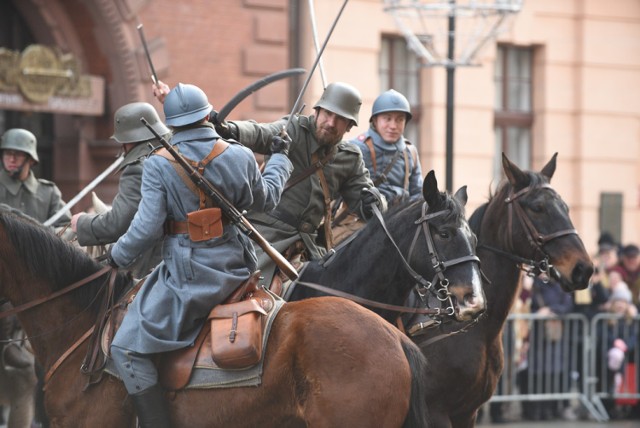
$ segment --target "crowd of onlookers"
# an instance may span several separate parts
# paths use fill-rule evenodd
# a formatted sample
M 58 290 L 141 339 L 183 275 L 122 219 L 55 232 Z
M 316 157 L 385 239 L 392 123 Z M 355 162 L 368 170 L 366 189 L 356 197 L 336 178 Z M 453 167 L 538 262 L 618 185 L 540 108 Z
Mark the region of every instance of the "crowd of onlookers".
M 634 242 L 623 245 L 616 242 L 610 233 L 604 231 L 598 241 L 598 252 L 593 257 L 595 271 L 588 289 L 567 293 L 553 280 L 543 275 L 533 278 L 523 275 L 520 294 L 514 306 L 514 312 L 537 314 L 543 316 L 565 316 L 571 314 L 581 314 L 591 321 L 596 315 L 606 313 L 619 315 L 605 318 L 604 322 L 598 322 L 589 337 L 594 337 L 596 377 L 596 387 L 612 393 L 621 391 L 637 393 L 640 385 L 634 362 L 638 361 L 635 351 L 640 335 L 638 323 L 632 319 L 637 316 L 640 305 L 640 250 Z M 515 328 L 516 345 L 512 355 L 505 355 L 505 359 L 514 358 L 517 367 L 516 384 L 520 394 L 536 394 L 545 393 L 552 389 L 558 392 L 558 384 L 551 387 L 550 382 L 560 383 L 559 391 L 568 391 L 572 386 L 563 372 L 567 367 L 566 360 L 575 356 L 568 354 L 581 352 L 586 332 L 563 331 L 563 321 L 554 319 L 530 325 L 516 322 L 508 328 Z M 585 409 L 577 408 L 565 400 L 521 401 L 519 418 L 526 420 L 545 420 L 576 419 L 582 415 L 587 416 Z M 604 406 L 611 418 L 640 419 L 640 400 L 634 398 L 624 399 L 602 399 Z M 490 420 L 494 423 L 505 422 L 506 403 L 490 403 Z M 562 334 L 571 336 L 571 346 L 560 340 Z M 575 377 L 584 376 L 584 368 L 580 363 Z M 564 322 L 565 330 L 569 324 Z M 513 333 L 505 331 L 505 335 Z

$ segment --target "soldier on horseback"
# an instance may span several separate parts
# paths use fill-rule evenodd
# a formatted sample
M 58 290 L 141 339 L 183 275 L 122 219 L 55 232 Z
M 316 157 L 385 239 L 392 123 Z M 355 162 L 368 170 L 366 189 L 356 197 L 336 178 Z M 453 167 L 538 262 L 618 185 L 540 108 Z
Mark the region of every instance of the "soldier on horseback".
M 113 243 L 126 232 L 138 208 L 141 197 L 141 185 L 144 161 L 154 148 L 159 147 L 159 143 L 149 131 L 141 122 L 139 118 L 144 117 L 155 130 L 161 135 L 167 135 L 171 132 L 162 122 L 153 106 L 144 102 L 134 102 L 120 107 L 114 114 L 114 133 L 112 137 L 116 142 L 121 144 L 125 154 L 124 159 L 119 168 L 120 175 L 118 192 L 113 200 L 111 209 L 103 213 L 96 214 L 78 213 L 71 218 L 71 228 L 76 233 L 79 245 L 86 246 L 104 245 Z M 130 269 L 134 278 L 142 278 L 162 261 L 161 246 L 162 242 L 158 242 L 143 252 Z
M 146 248 L 159 239 L 163 239 L 163 260 L 148 278 L 131 305 L 111 345 L 112 357 L 130 395 L 142 427 L 169 427 L 168 413 L 151 354 L 168 351 L 190 346 L 198 333 L 202 323 L 213 307 L 225 299 L 256 270 L 256 259 L 253 247 L 247 236 L 240 232 L 237 226 L 222 216 L 219 207 L 212 206 L 211 200 L 196 186 L 163 148 L 145 161 L 142 184 L 142 198 L 137 212 L 126 234 L 117 241 L 110 254 L 110 264 L 127 267 Z M 271 160 L 262 175 L 251 151 L 237 144 L 230 144 L 220 138 L 208 120 L 212 108 L 205 93 L 194 85 L 179 84 L 167 95 L 164 107 L 166 121 L 173 131 L 171 145 L 193 164 L 209 182 L 214 183 L 239 210 L 269 211 L 279 202 L 281 191 L 293 168 L 287 156 L 290 140 L 285 136 L 271 139 Z

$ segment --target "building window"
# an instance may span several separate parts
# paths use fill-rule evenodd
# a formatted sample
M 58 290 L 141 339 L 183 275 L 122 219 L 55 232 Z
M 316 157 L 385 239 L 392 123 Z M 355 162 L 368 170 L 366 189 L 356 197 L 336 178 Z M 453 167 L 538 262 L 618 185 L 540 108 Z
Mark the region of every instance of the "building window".
M 504 45 L 498 45 L 494 76 L 495 86 L 495 118 L 494 122 L 495 140 L 494 182 L 499 182 L 502 177 L 501 153 L 504 152 L 510 160 L 523 169 L 531 169 L 531 163 L 533 113 L 532 104 L 532 77 L 533 49 Z
M 412 118 L 405 128 L 405 137 L 419 148 L 420 135 L 419 133 L 420 125 L 421 111 L 420 104 L 420 63 L 418 58 L 413 52 L 409 50 L 405 39 L 397 36 L 383 36 L 380 56 L 379 71 L 380 93 L 390 89 L 394 89 L 403 94 L 408 100 L 411 106 Z

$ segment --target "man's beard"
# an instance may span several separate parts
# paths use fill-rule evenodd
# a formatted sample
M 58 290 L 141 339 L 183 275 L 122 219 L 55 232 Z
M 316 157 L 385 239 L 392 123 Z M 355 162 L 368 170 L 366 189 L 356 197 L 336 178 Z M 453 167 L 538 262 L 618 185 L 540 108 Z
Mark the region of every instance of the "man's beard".
M 14 179 L 18 179 L 21 175 L 26 163 L 26 162 L 24 163 L 16 169 L 12 170 L 10 170 L 6 168 L 5 169 L 10 177 Z
M 322 128 L 318 127 L 316 130 L 315 135 L 319 145 L 324 146 L 333 146 L 339 143 L 343 135 L 338 135 L 338 134 L 335 128 Z

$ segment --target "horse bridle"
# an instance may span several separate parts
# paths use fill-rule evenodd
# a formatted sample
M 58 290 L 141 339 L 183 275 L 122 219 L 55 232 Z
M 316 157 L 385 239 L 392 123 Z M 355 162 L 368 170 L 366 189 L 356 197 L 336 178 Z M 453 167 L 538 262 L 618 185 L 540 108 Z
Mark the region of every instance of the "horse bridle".
M 560 279 L 560 274 L 550 262 L 550 256 L 544 249 L 545 245 L 550 242 L 561 237 L 577 233 L 575 228 L 561 230 L 550 234 L 544 235 L 539 232 L 519 202 L 515 203 L 522 196 L 535 189 L 553 188 L 547 183 L 534 186 L 528 186 L 514 193 L 513 188 L 509 196 L 504 200 L 507 205 L 508 213 L 507 235 L 509 247 L 513 249 L 513 222 L 514 212 L 517 219 L 524 228 L 527 240 L 534 250 L 542 255 L 542 258 L 537 261 L 523 258 L 485 245 L 480 246 L 511 259 L 522 265 L 521 267 L 529 276 L 536 276 L 542 273 L 548 274 L 555 279 Z M 525 266 L 531 266 L 527 269 Z
M 416 290 L 422 301 L 426 304 L 427 293 L 434 295 L 439 301 L 443 302 L 447 301 L 449 306 L 445 308 L 444 314 L 451 316 L 455 314 L 455 306 L 451 297 L 452 295 L 449 289 L 449 280 L 445 277 L 445 272 L 447 268 L 460 264 L 468 262 L 476 262 L 480 265 L 480 260 L 476 255 L 472 254 L 464 256 L 451 260 L 443 260 L 439 255 L 434 243 L 429 226 L 429 221 L 435 218 L 448 214 L 450 210 L 446 209 L 427 214 L 428 205 L 425 201 L 422 206 L 422 215 L 414 223 L 417 227 L 406 259 L 388 230 L 386 224 L 380 211 L 376 205 L 373 205 L 373 210 L 385 233 L 401 258 L 404 267 L 408 274 L 413 278 L 416 283 Z M 433 279 L 429 281 L 415 271 L 410 265 L 407 259 L 411 260 L 421 229 L 425 238 L 431 264 L 435 271 Z M 442 312 L 441 308 L 433 308 L 431 313 L 437 316 L 441 316 Z M 433 284 L 440 284 L 439 289 Z

